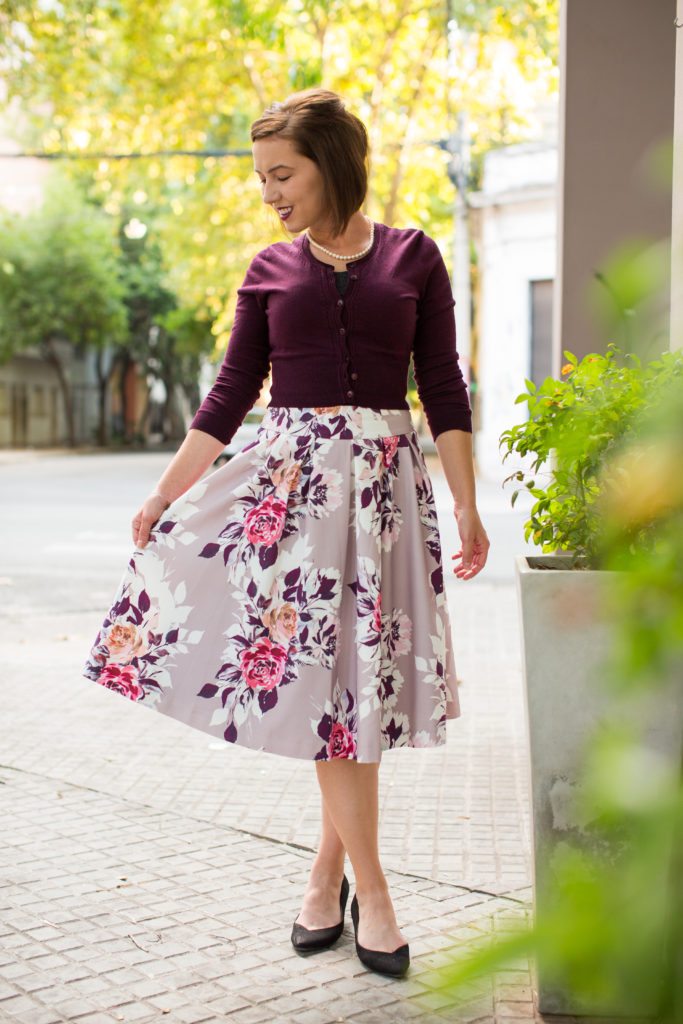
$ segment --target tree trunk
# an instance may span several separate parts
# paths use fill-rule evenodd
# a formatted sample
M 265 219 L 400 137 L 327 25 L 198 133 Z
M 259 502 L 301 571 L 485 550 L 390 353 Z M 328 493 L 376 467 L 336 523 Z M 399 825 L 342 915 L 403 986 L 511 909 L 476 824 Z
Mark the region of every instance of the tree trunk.
M 96 368 L 98 387 L 98 443 L 105 448 L 109 441 L 109 436 L 106 412 L 106 406 L 109 377 L 103 370 L 103 362 L 104 350 L 100 347 L 97 351 Z
M 137 434 L 143 437 L 145 443 L 149 443 L 151 408 L 150 396 L 151 392 L 147 387 L 145 396 L 143 409 L 139 415 L 135 425 L 135 429 Z
M 64 367 L 55 346 L 55 338 L 50 337 L 45 339 L 42 345 L 46 360 L 55 369 L 58 379 L 63 405 L 67 430 L 67 444 L 71 447 L 75 447 L 76 443 L 73 401 L 73 392 L 65 372 Z
M 122 350 L 118 364 L 120 369 L 119 378 L 119 391 L 120 405 L 122 420 L 122 440 L 124 444 L 130 442 L 131 436 L 129 425 L 128 409 L 127 380 L 129 367 L 132 361 L 128 350 Z
M 162 378 L 166 392 L 166 396 L 163 409 L 163 437 L 164 441 L 177 439 L 182 436 L 184 426 L 178 405 L 175 389 L 175 381 L 173 372 L 167 369 Z

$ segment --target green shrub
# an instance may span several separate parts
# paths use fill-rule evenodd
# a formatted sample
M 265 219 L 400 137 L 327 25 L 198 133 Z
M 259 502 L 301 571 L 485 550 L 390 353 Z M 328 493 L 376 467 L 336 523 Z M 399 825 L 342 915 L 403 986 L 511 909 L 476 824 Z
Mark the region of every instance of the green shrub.
M 562 380 L 548 376 L 538 388 L 526 378 L 527 390 L 516 397 L 515 403 L 528 402 L 528 420 L 503 432 L 499 439 L 500 447 L 506 446 L 503 462 L 513 451 L 521 456 L 533 456 L 530 473 L 519 469 L 505 479 L 520 481 L 536 499 L 524 528 L 525 541 L 532 539 L 545 552 L 565 551 L 572 553 L 571 568 L 602 568 L 601 554 L 604 549 L 601 471 L 606 461 L 633 439 L 636 419 L 644 409 L 656 405 L 661 389 L 677 375 L 683 381 L 683 352 L 668 352 L 644 365 L 636 354 L 623 352 L 611 341 L 605 354 L 589 353 L 579 361 L 569 350 L 563 350 L 567 362 L 562 368 Z M 630 539 L 635 550 L 647 549 L 654 539 L 650 523 L 643 523 Z M 545 486 L 537 479 L 540 469 L 549 462 L 549 480 Z M 511 496 L 512 506 L 520 492 L 518 488 Z

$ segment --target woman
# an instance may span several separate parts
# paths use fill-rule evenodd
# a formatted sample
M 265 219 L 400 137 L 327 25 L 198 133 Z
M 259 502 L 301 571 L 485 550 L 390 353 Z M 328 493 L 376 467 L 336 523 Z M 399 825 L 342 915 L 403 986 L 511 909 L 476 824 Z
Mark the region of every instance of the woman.
M 372 970 L 401 976 L 409 965 L 409 947 L 397 921 L 378 853 L 378 767 L 384 749 L 445 744 L 447 719 L 460 716 L 437 519 L 429 476 L 405 397 L 411 352 L 418 389 L 454 500 L 460 540 L 454 571 L 461 580 L 473 578 L 486 563 L 489 541 L 476 509 L 470 407 L 455 345 L 454 302 L 445 266 L 436 243 L 418 228 L 399 229 L 371 221 L 359 210 L 367 192 L 367 130 L 332 91 L 309 88 L 273 105 L 251 127 L 254 163 L 265 201 L 296 238 L 270 245 L 253 257 L 239 291 L 229 346 L 213 387 L 199 408 L 182 445 L 132 521 L 134 552 L 86 663 L 84 675 L 138 702 L 234 744 L 314 761 L 321 791 L 322 840 L 290 939 L 300 954 L 328 947 L 341 935 L 349 886 L 343 869 L 347 852 L 353 864 L 356 890 L 351 908 L 358 956 Z M 271 399 L 257 434 L 231 461 L 202 478 L 234 434 L 259 394 L 271 366 Z

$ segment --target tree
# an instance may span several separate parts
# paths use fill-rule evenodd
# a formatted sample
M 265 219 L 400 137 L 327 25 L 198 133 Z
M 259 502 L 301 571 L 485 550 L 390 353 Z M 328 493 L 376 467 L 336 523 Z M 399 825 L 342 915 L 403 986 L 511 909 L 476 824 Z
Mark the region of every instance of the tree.
M 527 111 L 557 88 L 558 0 L 451 0 L 451 12 L 469 36 L 468 50 L 457 56 L 455 71 L 447 69 L 445 1 L 385 0 L 380 4 L 350 4 L 335 0 L 197 0 L 188 5 L 161 0 L 73 0 L 68 4 L 40 5 L 11 0 L 5 20 L 0 6 L 0 58 L 5 57 L 9 94 L 21 101 L 32 122 L 25 143 L 86 158 L 73 165 L 112 215 L 118 215 L 130 195 L 144 212 L 148 205 L 159 210 L 158 228 L 169 267 L 169 284 L 184 304 L 203 309 L 215 325 L 217 355 L 228 340 L 237 288 L 250 257 L 267 243 L 287 237 L 277 217 L 264 209 L 250 157 L 249 124 L 269 103 L 305 86 L 321 84 L 340 92 L 368 127 L 372 150 L 371 183 L 366 211 L 385 223 L 413 224 L 446 241 L 450 237 L 453 188 L 447 174 L 448 155 L 439 144 L 449 134 L 447 95 L 452 109 L 467 108 L 473 132 L 472 187 L 477 187 L 485 151 L 533 135 Z M 149 156 L 143 159 L 89 159 L 88 154 L 132 152 L 144 154 L 182 150 L 243 150 L 244 156 Z
M 68 444 L 75 445 L 73 388 L 68 364 L 63 355 L 64 343 L 71 344 L 81 353 L 90 345 L 97 349 L 100 372 L 100 410 L 99 433 L 103 444 L 106 431 L 105 401 L 107 380 L 101 370 L 104 347 L 124 343 L 126 336 L 126 321 L 115 239 L 111 220 L 96 207 L 83 201 L 75 185 L 59 174 L 47 185 L 43 207 L 23 217 L 3 212 L 0 221 L 0 362 L 28 348 L 36 346 L 57 374 L 67 427 Z
M 152 216 L 143 226 L 138 220 L 139 230 L 127 233 L 128 226 L 135 222 L 125 209 L 120 230 L 121 269 L 128 320 L 128 344 L 120 352 L 122 392 L 121 401 L 125 424 L 129 421 L 126 411 L 126 393 L 123 384 L 128 365 L 136 363 L 145 373 L 163 381 L 166 396 L 162 417 L 164 438 L 177 437 L 184 432 L 183 418 L 177 403 L 178 390 L 183 391 L 190 408 L 199 405 L 198 382 L 201 357 L 213 348 L 212 321 L 200 310 L 181 305 L 167 283 L 168 277 Z M 144 433 L 149 411 L 149 401 L 137 425 L 136 433 Z

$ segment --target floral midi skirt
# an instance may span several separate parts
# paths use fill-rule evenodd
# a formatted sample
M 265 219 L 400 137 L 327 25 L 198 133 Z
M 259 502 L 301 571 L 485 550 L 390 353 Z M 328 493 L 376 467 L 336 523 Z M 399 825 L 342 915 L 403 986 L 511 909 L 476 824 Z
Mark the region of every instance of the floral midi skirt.
M 191 486 L 155 523 L 146 546 L 134 550 L 83 669 L 83 675 L 133 701 L 228 742 L 299 759 L 380 762 L 382 751 L 400 747 L 435 747 L 446 743 L 446 722 L 460 714 L 436 509 L 424 456 L 408 410 L 341 405 L 332 407 L 267 407 L 255 438 L 224 464 Z

